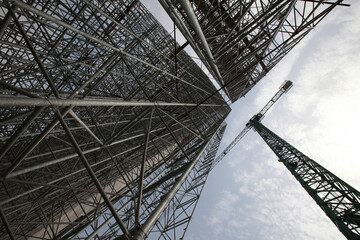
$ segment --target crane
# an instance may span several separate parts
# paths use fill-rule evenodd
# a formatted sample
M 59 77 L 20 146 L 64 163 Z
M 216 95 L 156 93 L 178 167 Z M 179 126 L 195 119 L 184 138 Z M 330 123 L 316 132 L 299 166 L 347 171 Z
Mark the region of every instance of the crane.
M 265 114 L 281 96 L 288 91 L 289 91 L 293 84 L 290 80 L 286 80 L 280 87 L 278 91 L 271 99 L 261 110 L 261 111 L 252 118 L 256 120 L 260 121 L 264 118 Z M 219 156 L 215 159 L 211 169 L 213 169 L 217 163 L 221 161 L 233 148 L 246 134 L 252 127 L 249 123 L 245 127 L 235 138 L 225 149 Z
M 279 159 L 291 173 L 324 212 L 327 216 L 336 226 L 339 230 L 347 239 L 356 240 L 360 239 L 360 192 L 328 170 L 298 150 L 262 124 L 261 121 L 264 117 L 266 113 L 278 99 L 292 87 L 292 81 L 286 81 L 281 85 L 280 89 L 258 114 L 254 115 L 246 125 L 244 129 L 237 136 L 214 161 L 212 168 L 228 154 L 232 149 L 245 135 L 250 129 L 254 129 L 277 156 Z
M 348 240 L 360 240 L 360 192 L 346 182 L 306 155 L 287 142 L 262 124 L 255 116 L 248 123 L 261 137 L 274 153 L 290 172 L 327 216 L 335 225 L 338 229 Z

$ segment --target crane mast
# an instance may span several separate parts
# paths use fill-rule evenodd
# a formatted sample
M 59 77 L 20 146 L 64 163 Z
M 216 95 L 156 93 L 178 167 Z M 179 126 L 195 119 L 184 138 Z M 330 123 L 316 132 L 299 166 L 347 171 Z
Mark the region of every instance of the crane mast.
M 292 83 L 290 80 L 286 80 L 280 87 L 278 91 L 264 107 L 263 107 L 259 113 L 254 116 L 260 120 L 262 120 L 265 115 L 265 114 L 274 104 L 278 99 L 292 87 Z M 246 134 L 252 127 L 251 126 L 247 124 L 245 127 L 235 138 L 225 149 L 215 160 L 212 166 L 212 170 L 214 168 L 216 164 L 222 160 L 233 148 Z
M 316 162 L 308 157 L 264 126 L 261 122 L 267 112 L 281 96 L 289 90 L 292 86 L 292 81 L 286 81 L 280 88 L 280 89 L 264 107 L 261 111 L 253 116 L 246 125 L 244 129 L 238 135 L 215 160 L 212 167 L 222 160 L 225 156 L 245 135 L 252 127 L 261 137 L 266 143 L 279 158 L 279 159 L 308 193 L 315 201 L 346 238 L 351 240 L 360 239 L 360 193 L 354 188 L 338 177 Z
M 261 122 L 254 118 L 249 121 L 249 125 L 257 132 L 285 166 L 308 193 L 315 201 L 346 238 L 351 240 L 360 239 L 360 194 L 357 190 L 335 175 L 313 160 L 308 157 L 267 128 Z

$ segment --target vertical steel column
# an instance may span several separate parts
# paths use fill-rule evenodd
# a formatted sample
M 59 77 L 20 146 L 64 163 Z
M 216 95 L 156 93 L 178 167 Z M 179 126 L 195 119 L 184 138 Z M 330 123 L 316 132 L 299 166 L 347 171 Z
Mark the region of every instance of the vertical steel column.
M 56 115 L 65 131 L 67 135 L 70 139 L 81 161 L 84 165 L 95 185 L 105 202 L 112 214 L 118 224 L 126 237 L 129 236 L 129 232 L 127 228 L 118 215 L 116 210 L 109 199 L 104 191 L 104 190 L 97 178 L 90 165 L 86 159 L 84 155 L 72 134 L 62 117 L 61 113 L 57 110 L 55 110 Z
M 8 151 L 14 144 L 18 139 L 26 130 L 31 124 L 40 114 L 44 109 L 44 107 L 38 107 L 33 110 L 33 111 L 24 121 L 22 125 L 16 130 L 12 136 L 4 145 L 0 150 L 0 160 L 3 158 Z
M 12 12 L 8 11 L 4 18 L 2 20 L 0 24 L 0 38 L 1 38 L 5 31 L 5 30 L 7 27 L 11 20 L 11 13 Z M 16 11 L 18 7 L 17 5 L 12 5 L 11 7 L 12 11 Z
M 161 215 L 175 195 L 190 173 L 198 162 L 203 153 L 216 135 L 218 130 L 221 126 L 221 124 L 220 123 L 218 127 L 216 130 L 208 139 L 203 145 L 200 152 L 199 153 L 193 161 L 187 166 L 182 175 L 178 178 L 173 186 L 165 196 L 164 194 L 164 198 L 152 213 L 146 221 L 134 235 L 134 239 L 139 240 L 143 239 L 147 236 L 148 232 L 152 229 Z
M 201 42 L 201 44 L 205 50 L 206 56 L 209 60 L 209 63 L 211 67 L 212 67 L 215 74 L 222 86 L 224 85 L 220 72 L 216 64 L 215 65 L 215 60 L 212 54 L 207 41 L 199 23 L 195 14 L 191 6 L 191 3 L 187 0 L 180 0 L 181 5 L 182 7 L 185 11 L 188 17 L 190 22 L 196 33 Z
M 139 190 L 138 195 L 139 193 L 138 199 L 137 206 L 135 214 L 135 222 L 138 223 L 139 221 L 140 212 L 141 208 L 143 193 L 143 186 L 145 170 L 145 165 L 147 156 L 147 152 L 149 140 L 151 129 L 151 125 L 154 109 L 152 109 L 150 116 L 149 123 L 148 121 L 148 126 L 145 140 L 145 144 L 143 156 L 141 166 L 139 180 L 138 188 Z
M 12 7 L 8 6 L 9 12 L 11 15 L 13 19 L 13 20 L 18 28 L 19 31 L 23 37 L 28 47 L 31 52 L 41 71 L 50 87 L 52 91 L 56 98 L 60 98 L 60 96 L 56 87 L 52 79 L 45 68 L 41 60 L 27 35 L 26 34 L 26 33 L 18 20 L 18 19 L 14 12 Z
M 6 217 L 1 209 L 0 210 L 0 217 L 6 229 L 11 240 L 15 240 L 16 239 L 12 231 L 6 218 Z
M 256 120 L 252 119 L 249 123 L 263 139 L 279 158 L 279 159 L 299 182 L 308 193 L 315 201 L 346 238 L 351 239 L 360 239 L 360 193 L 351 186 L 313 160 L 308 157 L 285 141 Z

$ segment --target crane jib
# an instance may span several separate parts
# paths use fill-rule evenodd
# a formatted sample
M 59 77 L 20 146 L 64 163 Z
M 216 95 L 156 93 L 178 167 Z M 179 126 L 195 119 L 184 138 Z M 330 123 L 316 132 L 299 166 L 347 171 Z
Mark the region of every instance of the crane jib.
M 283 82 L 278 91 L 271 99 L 262 109 L 259 113 L 254 115 L 251 119 L 252 120 L 260 121 L 264 118 L 265 114 L 274 104 L 279 98 L 291 88 L 293 84 L 290 80 L 287 80 Z M 252 127 L 248 122 L 245 127 L 235 138 L 225 149 L 215 160 L 213 165 L 212 168 L 226 156 L 233 148 L 246 134 Z

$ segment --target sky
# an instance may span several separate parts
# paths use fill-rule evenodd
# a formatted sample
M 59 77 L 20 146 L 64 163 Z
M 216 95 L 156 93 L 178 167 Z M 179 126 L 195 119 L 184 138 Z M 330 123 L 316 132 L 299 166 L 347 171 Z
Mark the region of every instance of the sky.
M 351 7 L 337 7 L 271 71 L 245 96 L 231 106 L 233 110 L 227 120 L 228 125 L 220 149 L 224 149 L 244 127 L 247 121 L 265 105 L 278 90 L 283 81 L 287 79 L 293 81 L 294 87 L 278 101 L 266 115 L 262 123 L 305 154 L 357 189 L 360 190 L 360 162 L 358 158 L 358 137 L 360 133 L 360 83 L 358 79 L 360 75 L 360 19 L 357 15 L 360 11 L 360 1 L 351 1 Z M 212 239 L 345 239 L 342 235 L 285 167 L 260 137 L 256 132 L 250 131 L 223 161 L 218 164 L 210 174 L 185 238 L 195 240 Z

